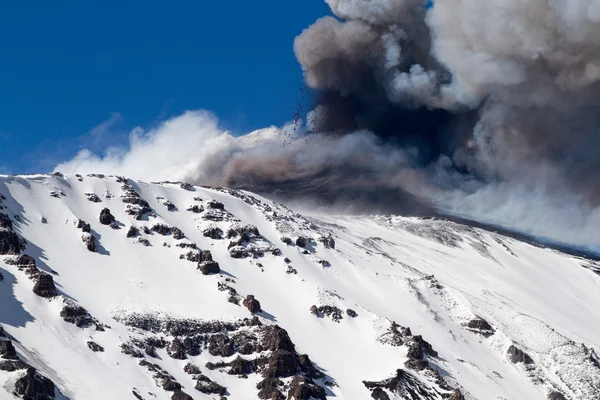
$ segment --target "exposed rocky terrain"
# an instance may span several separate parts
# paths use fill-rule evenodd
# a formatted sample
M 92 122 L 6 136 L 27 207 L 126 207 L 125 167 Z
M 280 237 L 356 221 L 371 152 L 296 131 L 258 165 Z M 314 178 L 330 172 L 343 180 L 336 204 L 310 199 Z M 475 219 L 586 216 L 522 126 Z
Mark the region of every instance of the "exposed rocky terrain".
M 0 399 L 21 398 L 29 400 L 74 399 L 269 399 L 411 399 L 529 399 L 600 399 L 600 361 L 595 351 L 600 345 L 600 266 L 596 261 L 533 245 L 483 229 L 440 220 L 386 216 L 358 217 L 301 215 L 284 206 L 246 192 L 220 188 L 205 188 L 179 182 L 143 183 L 112 175 L 0 177 Z

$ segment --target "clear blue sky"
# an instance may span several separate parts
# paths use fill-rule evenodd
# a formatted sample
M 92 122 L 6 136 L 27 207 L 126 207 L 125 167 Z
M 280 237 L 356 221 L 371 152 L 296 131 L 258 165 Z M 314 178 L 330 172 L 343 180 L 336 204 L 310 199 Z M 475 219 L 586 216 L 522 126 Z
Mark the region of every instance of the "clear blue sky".
M 105 121 L 116 134 L 112 140 L 126 140 L 129 129 L 136 126 L 151 126 L 160 120 L 180 114 L 184 110 L 204 108 L 216 112 L 224 127 L 238 133 L 291 120 L 301 98 L 302 75 L 293 53 L 293 38 L 317 18 L 329 12 L 324 0 L 196 1 L 89 1 L 73 0 L 39 1 L 2 1 L 0 14 L 0 173 L 45 172 L 51 170 L 55 162 L 70 158 L 82 145 L 82 136 Z M 106 147 L 101 143 L 84 143 L 90 147 Z

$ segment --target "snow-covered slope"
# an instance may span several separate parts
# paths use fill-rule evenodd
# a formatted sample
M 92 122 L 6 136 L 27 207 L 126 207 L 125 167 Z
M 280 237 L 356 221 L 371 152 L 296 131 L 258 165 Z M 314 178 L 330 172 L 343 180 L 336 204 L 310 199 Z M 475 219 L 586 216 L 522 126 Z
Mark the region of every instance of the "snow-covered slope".
M 115 176 L 37 176 L 0 178 L 0 268 L 0 398 L 59 399 L 208 399 L 223 396 L 233 399 L 470 399 L 600 399 L 600 367 L 594 349 L 600 347 L 600 264 L 531 245 L 493 233 L 446 221 L 389 216 L 361 217 L 328 216 L 308 218 L 251 193 L 173 183 L 142 183 Z

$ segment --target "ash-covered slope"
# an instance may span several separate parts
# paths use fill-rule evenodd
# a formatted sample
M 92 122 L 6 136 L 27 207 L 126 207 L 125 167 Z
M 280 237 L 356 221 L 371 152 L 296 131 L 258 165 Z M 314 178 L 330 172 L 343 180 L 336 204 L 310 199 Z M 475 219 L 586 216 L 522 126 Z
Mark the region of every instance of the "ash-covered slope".
M 0 398 L 51 399 L 297 399 L 596 399 L 600 397 L 600 366 L 594 349 L 600 347 L 600 264 L 537 247 L 498 234 L 450 222 L 398 217 L 321 217 L 308 219 L 278 204 L 245 192 L 197 187 L 179 183 L 142 183 L 117 176 L 58 176 L 0 177 L 0 325 Z

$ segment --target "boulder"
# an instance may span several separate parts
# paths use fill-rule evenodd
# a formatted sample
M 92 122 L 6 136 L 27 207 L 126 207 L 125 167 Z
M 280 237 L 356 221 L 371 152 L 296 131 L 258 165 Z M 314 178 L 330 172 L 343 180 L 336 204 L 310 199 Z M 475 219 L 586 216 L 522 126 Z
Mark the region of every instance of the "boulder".
M 139 235 L 139 229 L 131 225 L 126 235 L 128 237 L 126 238 L 131 238 L 135 237 Z
M 113 216 L 108 208 L 104 208 L 100 213 L 99 222 L 104 225 L 109 225 L 115 221 L 115 217 Z
M 88 348 L 94 352 L 104 352 L 104 348 L 98 344 L 92 341 L 88 341 L 87 344 Z
M 286 330 L 282 328 L 277 325 L 270 325 L 263 328 L 262 346 L 266 349 L 273 351 L 280 350 L 285 350 L 292 353 L 295 353 L 295 347 L 288 334 Z
M 347 315 L 352 318 L 356 318 L 358 315 L 355 311 L 351 309 L 347 309 L 346 312 Z
M 82 242 L 84 243 L 87 249 L 91 252 L 96 252 L 97 250 L 97 245 L 95 237 L 92 234 L 88 233 L 84 233 L 81 237 Z
M 561 393 L 556 391 L 550 391 L 552 392 L 548 393 L 547 398 L 549 400 L 567 400 L 565 396 Z M 461 398 L 460 400 L 462 400 Z
M 303 378 L 297 375 L 292 381 L 290 387 L 287 398 L 289 400 L 314 400 L 312 399 L 326 400 L 326 392 L 324 388 L 314 383 L 309 379 Z
M 180 390 L 175 390 L 171 398 L 171 400 L 193 400 L 193 398 L 191 396 Z
M 526 353 L 519 349 L 513 345 L 511 345 L 508 350 L 507 353 L 508 356 L 510 361 L 514 364 L 519 363 L 529 364 L 533 364 L 534 363 L 530 356 Z
M 295 243 L 296 245 L 297 246 L 303 248 L 307 246 L 310 242 L 311 239 L 303 236 L 301 236 L 297 238 Z
M 230 363 L 230 369 L 227 374 L 234 375 L 239 375 L 248 374 L 252 373 L 254 368 L 252 362 L 248 360 L 242 358 L 238 356 L 237 358 Z
M 0 230 L 0 255 L 8 255 L 19 254 L 22 248 L 21 243 L 17 234 L 9 230 Z
M 186 355 L 185 348 L 182 343 L 180 339 L 176 338 L 171 342 L 171 343 L 167 349 L 167 352 L 171 358 L 183 360 L 187 358 Z
M 272 400 L 274 399 L 283 400 L 283 396 L 280 390 L 283 386 L 283 381 L 277 378 L 266 378 L 257 384 L 256 388 L 259 389 L 258 398 L 265 400 Z
M 258 300 L 257 301 L 253 295 L 248 295 L 243 302 L 243 305 L 253 314 L 257 313 L 262 311 L 260 302 Z
M 33 368 L 28 368 L 25 375 L 17 380 L 14 386 L 14 392 L 18 395 L 23 397 L 23 399 L 32 400 L 50 400 L 55 399 L 55 387 L 52 381 L 41 375 Z
M 208 382 L 203 380 L 198 380 L 195 389 L 205 394 L 214 394 L 223 395 L 227 392 L 226 388 L 220 385 L 215 382 L 208 380 Z
M 41 297 L 48 298 L 54 297 L 58 295 L 58 293 L 52 276 L 46 273 L 40 272 L 37 277 L 37 280 L 33 288 L 34 293 Z

